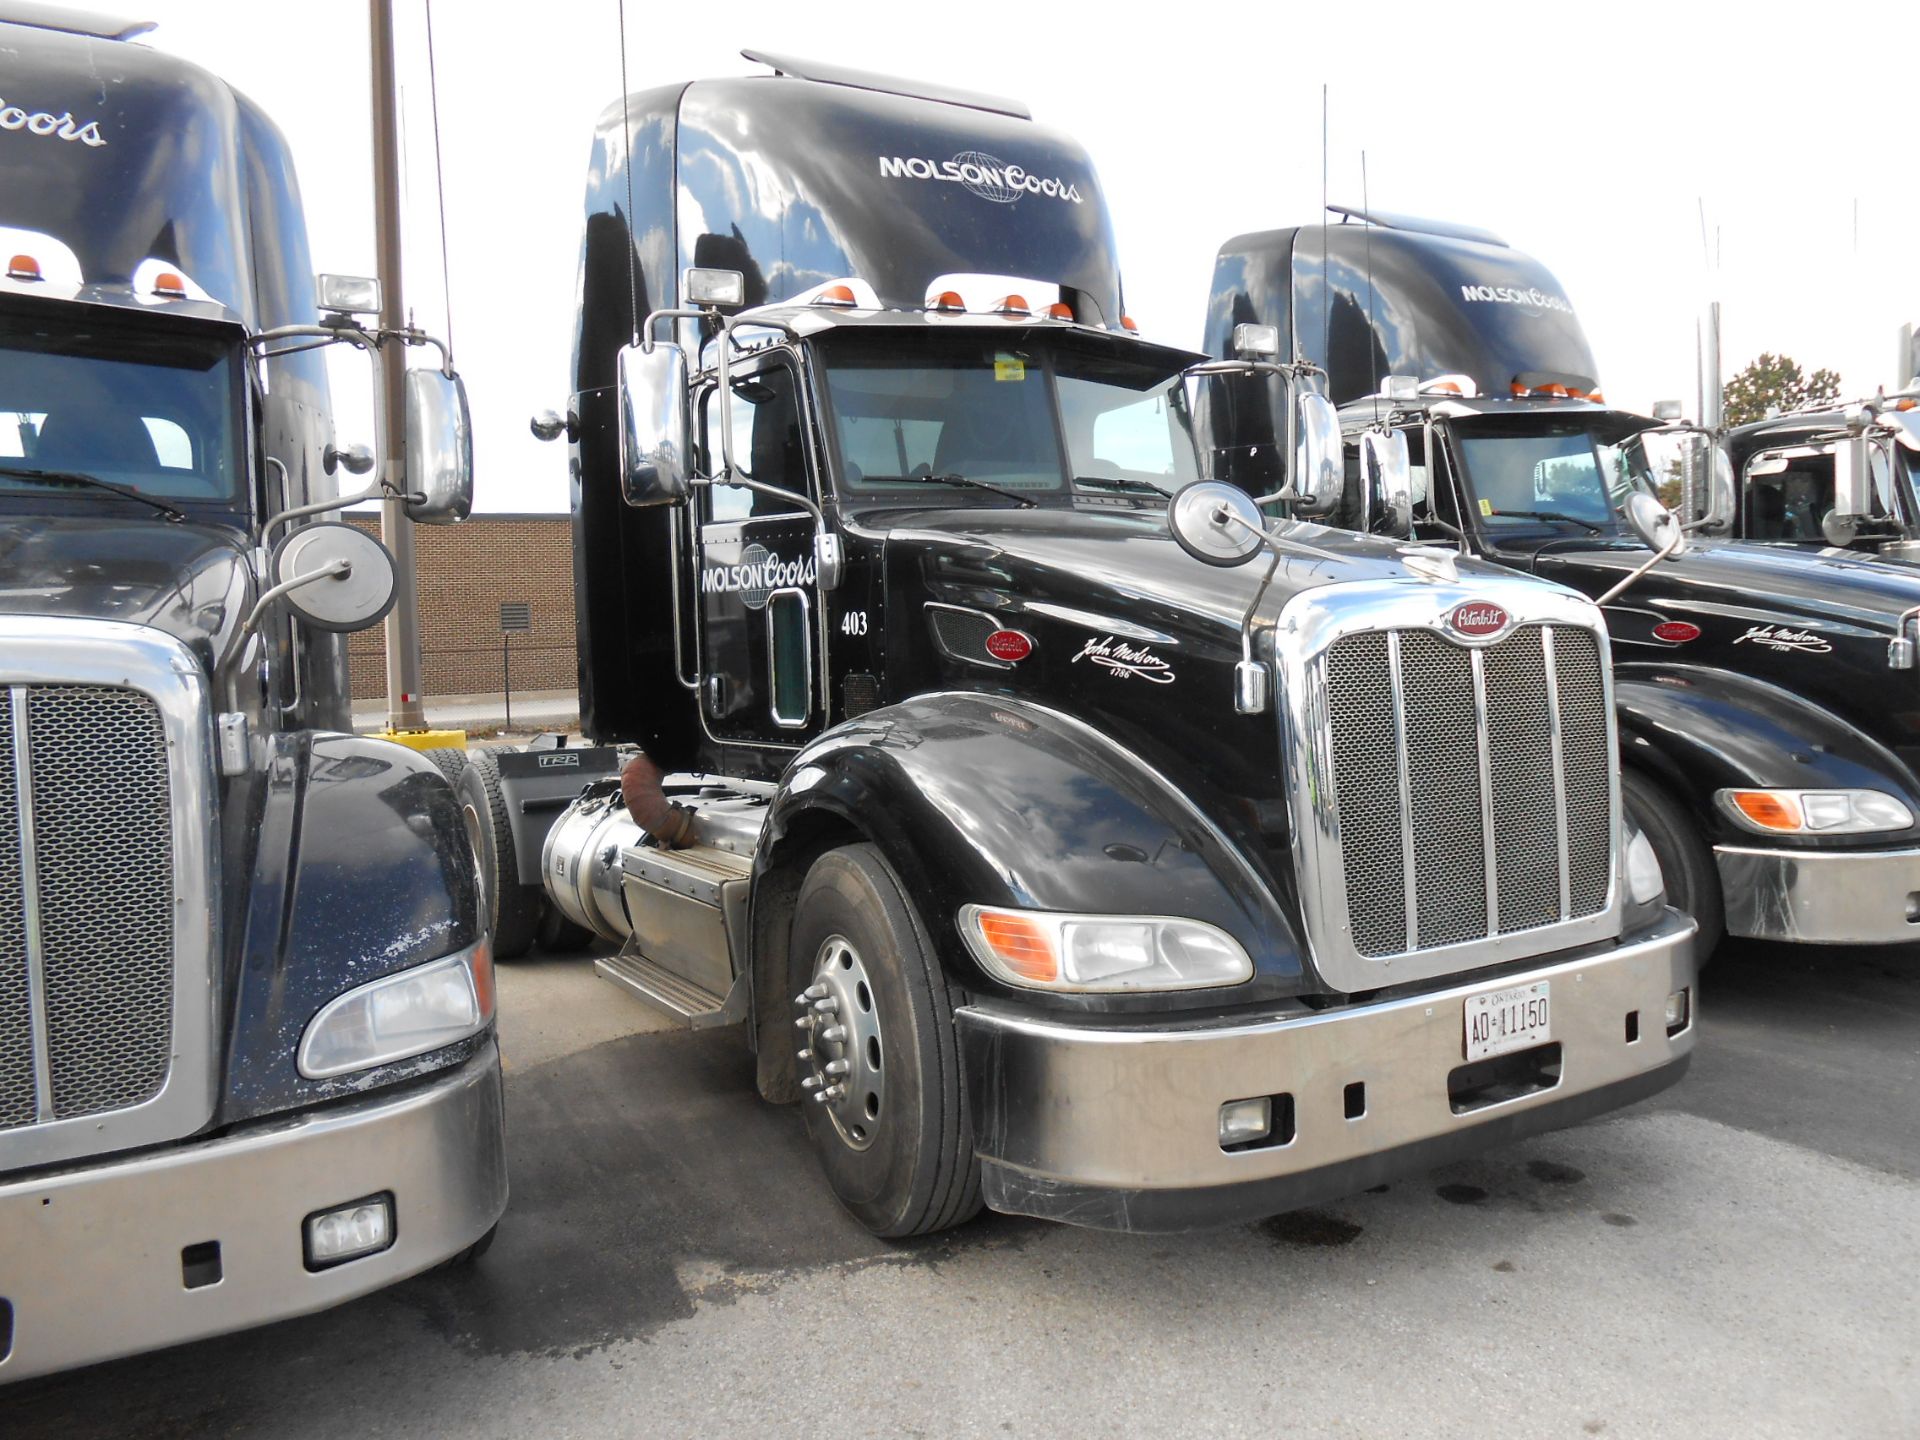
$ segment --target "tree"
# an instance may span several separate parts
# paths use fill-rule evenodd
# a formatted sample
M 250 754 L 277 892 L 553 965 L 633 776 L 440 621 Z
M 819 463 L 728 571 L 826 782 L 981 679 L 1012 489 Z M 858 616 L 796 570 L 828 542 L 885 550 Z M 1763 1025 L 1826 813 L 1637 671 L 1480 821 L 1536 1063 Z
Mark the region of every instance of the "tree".
M 1797 361 L 1787 356 L 1762 353 L 1727 383 L 1723 398 L 1725 421 L 1730 427 L 1763 419 L 1772 414 L 1836 404 L 1840 394 L 1840 378 L 1836 371 L 1823 368 L 1806 377 Z

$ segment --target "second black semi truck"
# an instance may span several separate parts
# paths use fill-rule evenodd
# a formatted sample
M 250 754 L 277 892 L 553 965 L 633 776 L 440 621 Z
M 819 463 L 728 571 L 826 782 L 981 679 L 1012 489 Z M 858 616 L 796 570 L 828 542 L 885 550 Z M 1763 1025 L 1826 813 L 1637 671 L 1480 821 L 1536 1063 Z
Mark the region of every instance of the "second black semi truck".
M 1621 816 L 1605 636 L 1595 607 L 1562 587 L 1314 527 L 1269 527 L 1231 486 L 1200 483 L 1185 377 L 1204 357 L 1141 340 L 1126 319 L 1107 208 L 1086 152 L 1012 103 L 776 59 L 777 74 L 634 94 L 605 112 L 590 165 L 570 413 L 538 425 L 571 438 L 584 728 L 641 754 L 533 752 L 494 772 L 499 890 L 532 879 L 568 917 L 620 946 L 604 973 L 692 1026 L 743 1021 L 766 1099 L 799 1102 L 828 1183 L 852 1214 L 883 1236 L 937 1230 L 988 1207 L 1090 1225 L 1148 1231 L 1276 1212 L 1624 1103 L 1675 1081 L 1693 1046 L 1691 922 L 1665 905 L 1651 851 Z M 604 776 L 558 815 L 548 805 L 596 767 Z M 1312 463 L 1338 464 L 1320 425 Z
M 1272 445 L 1279 397 L 1301 387 L 1323 390 L 1338 406 L 1349 459 L 1347 480 L 1309 505 L 1349 528 L 1438 542 L 1499 565 L 1571 586 L 1602 601 L 1613 648 L 1624 798 L 1659 853 L 1669 896 L 1699 920 L 1703 956 L 1722 934 L 1811 943 L 1891 944 L 1920 938 L 1920 677 L 1914 665 L 1920 582 L 1911 570 L 1847 554 L 1687 537 L 1656 496 L 1704 496 L 1703 530 L 1726 524 L 1732 494 L 1707 437 L 1608 406 L 1578 317 L 1550 271 L 1487 232 L 1439 222 L 1337 210 L 1349 221 L 1240 235 L 1219 250 L 1207 320 L 1207 348 L 1220 357 L 1249 348 L 1270 358 L 1264 379 L 1223 382 L 1209 416 L 1228 469 Z

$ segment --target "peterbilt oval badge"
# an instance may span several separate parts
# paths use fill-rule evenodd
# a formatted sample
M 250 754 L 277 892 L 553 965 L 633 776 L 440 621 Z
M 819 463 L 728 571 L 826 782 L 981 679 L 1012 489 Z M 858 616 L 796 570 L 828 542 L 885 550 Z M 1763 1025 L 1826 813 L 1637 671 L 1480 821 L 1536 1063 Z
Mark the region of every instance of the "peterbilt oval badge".
M 1455 607 L 1447 617 L 1448 628 L 1464 638 L 1477 639 L 1491 637 L 1504 631 L 1510 623 L 1510 617 L 1503 607 L 1490 602 L 1466 602 Z
M 1033 642 L 1025 633 L 1009 629 L 1000 629 L 993 632 L 986 638 L 985 649 L 991 657 L 1004 663 L 1016 663 L 1028 657 L 1033 649 Z
M 1671 644 L 1684 644 L 1699 638 L 1702 632 L 1698 626 L 1689 622 L 1675 620 L 1664 622 L 1653 627 L 1651 634 L 1657 639 Z

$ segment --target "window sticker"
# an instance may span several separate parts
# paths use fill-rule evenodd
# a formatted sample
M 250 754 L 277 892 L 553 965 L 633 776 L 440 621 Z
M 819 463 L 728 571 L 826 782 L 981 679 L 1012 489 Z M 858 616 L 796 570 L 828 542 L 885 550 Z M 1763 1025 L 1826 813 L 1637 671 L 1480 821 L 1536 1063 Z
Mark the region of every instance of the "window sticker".
M 1023 381 L 1025 377 L 1025 367 L 1023 359 L 1015 354 L 997 353 L 994 360 L 994 373 L 996 382 L 1016 382 Z

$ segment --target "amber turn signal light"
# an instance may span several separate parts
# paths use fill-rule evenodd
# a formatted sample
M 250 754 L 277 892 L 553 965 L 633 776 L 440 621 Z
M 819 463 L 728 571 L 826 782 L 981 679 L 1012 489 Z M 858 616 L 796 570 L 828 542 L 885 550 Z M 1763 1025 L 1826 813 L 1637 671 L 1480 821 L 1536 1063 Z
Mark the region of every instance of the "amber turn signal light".
M 1767 791 L 1749 790 L 1732 790 L 1727 793 L 1727 798 L 1749 821 L 1765 829 L 1789 832 L 1801 830 L 1803 822 L 1799 807 L 1791 798 Z

